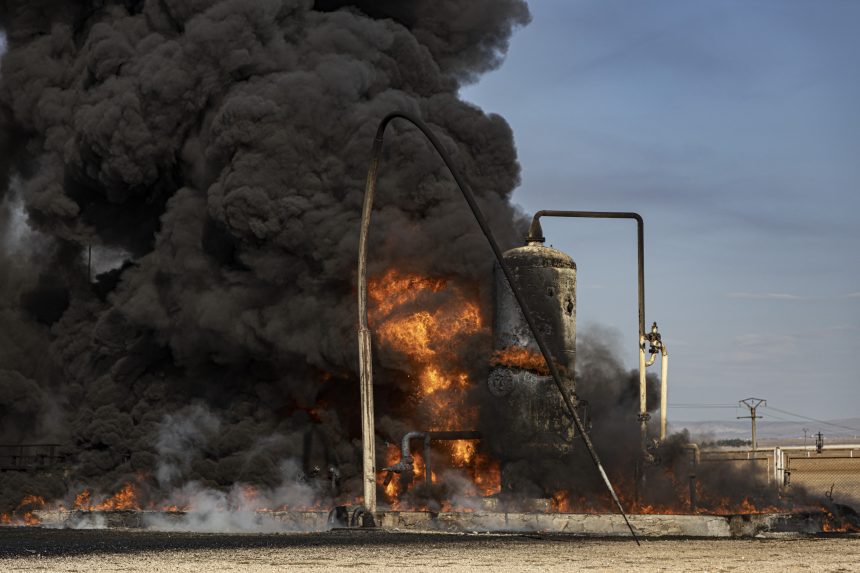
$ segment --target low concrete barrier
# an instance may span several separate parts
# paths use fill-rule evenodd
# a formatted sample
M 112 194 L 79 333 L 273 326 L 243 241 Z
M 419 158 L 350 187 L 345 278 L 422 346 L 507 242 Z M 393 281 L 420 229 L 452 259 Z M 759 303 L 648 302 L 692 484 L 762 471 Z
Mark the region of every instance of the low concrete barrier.
M 34 511 L 44 527 L 87 528 L 138 528 L 172 530 L 227 531 L 315 532 L 328 531 L 339 524 L 331 523 L 328 511 L 292 511 L 247 513 L 232 522 L 219 514 L 217 521 L 208 521 L 193 513 L 125 510 L 105 511 Z M 385 530 L 460 532 L 537 532 L 598 537 L 628 537 L 630 533 L 621 516 L 616 514 L 514 513 L 502 512 L 423 512 L 389 511 L 377 514 L 377 525 Z M 825 514 L 813 512 L 801 513 L 751 514 L 725 516 L 717 515 L 630 515 L 629 519 L 639 536 L 649 538 L 672 537 L 726 538 L 749 537 L 770 533 L 818 534 L 823 531 Z

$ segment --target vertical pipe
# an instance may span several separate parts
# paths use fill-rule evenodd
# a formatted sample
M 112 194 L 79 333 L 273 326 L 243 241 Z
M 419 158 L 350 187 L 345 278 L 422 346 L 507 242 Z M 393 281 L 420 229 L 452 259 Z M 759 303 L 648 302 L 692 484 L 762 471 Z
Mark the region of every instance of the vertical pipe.
M 579 218 L 620 219 L 634 219 L 637 224 L 637 285 L 638 307 L 639 351 L 640 408 L 638 417 L 640 424 L 642 454 L 646 451 L 647 441 L 647 423 L 650 417 L 647 411 L 647 398 L 645 348 L 647 339 L 645 329 L 644 247 L 644 223 L 642 217 L 637 213 L 623 212 L 579 211 L 555 210 L 540 210 L 534 214 L 529 230 L 529 240 L 544 241 L 541 225 L 540 218 L 545 216 L 552 217 Z
M 423 450 L 425 469 L 425 486 L 429 487 L 432 483 L 432 474 L 430 458 L 430 452 L 431 434 L 427 432 L 424 437 L 424 445 Z M 429 488 L 428 490 L 428 496 L 429 494 Z
M 637 278 L 639 333 L 640 357 L 640 428 L 643 457 L 647 449 L 647 424 L 649 417 L 647 409 L 647 388 L 645 367 L 645 344 L 646 340 L 645 325 L 644 261 L 644 224 L 642 218 L 637 214 L 635 218 L 637 225 Z
M 358 300 L 359 330 L 358 335 L 360 371 L 360 397 L 361 401 L 363 484 L 364 507 L 374 520 L 377 507 L 376 498 L 375 437 L 371 337 L 367 317 L 367 271 L 366 264 L 368 235 L 382 142 L 383 123 L 378 130 L 372 146 L 371 161 L 367 176 L 366 189 L 363 200 L 362 217 L 359 240 L 358 281 Z
M 366 439 L 363 439 L 363 491 L 365 507 L 370 514 L 374 514 L 376 510 L 375 447 L 375 433 L 374 406 L 372 386 L 371 343 L 369 330 L 365 329 L 359 330 L 359 354 L 363 357 L 360 376 L 361 410 L 362 436 Z
M 689 479 L 689 487 L 690 507 L 691 513 L 695 513 L 697 510 L 696 482 L 696 474 L 690 474 Z
M 644 336 L 640 335 L 639 350 L 639 414 L 641 446 L 643 452 L 645 452 L 647 447 L 647 425 L 649 417 L 647 410 L 647 395 L 645 350 L 646 342 Z
M 667 431 L 667 400 L 668 385 L 667 381 L 668 371 L 668 356 L 664 343 L 661 347 L 661 381 L 660 412 L 660 439 L 661 441 L 665 440 Z

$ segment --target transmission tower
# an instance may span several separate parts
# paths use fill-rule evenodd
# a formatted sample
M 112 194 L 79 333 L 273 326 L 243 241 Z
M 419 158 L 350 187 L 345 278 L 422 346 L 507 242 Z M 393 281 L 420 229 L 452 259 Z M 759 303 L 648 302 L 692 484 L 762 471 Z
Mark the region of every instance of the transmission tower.
M 737 419 L 751 419 L 752 447 L 753 452 L 757 450 L 756 431 L 756 420 L 763 417 L 756 415 L 757 408 L 761 405 L 766 406 L 766 400 L 755 398 L 748 398 L 743 400 L 739 401 L 739 406 L 746 406 L 750 411 L 750 416 L 738 416 Z

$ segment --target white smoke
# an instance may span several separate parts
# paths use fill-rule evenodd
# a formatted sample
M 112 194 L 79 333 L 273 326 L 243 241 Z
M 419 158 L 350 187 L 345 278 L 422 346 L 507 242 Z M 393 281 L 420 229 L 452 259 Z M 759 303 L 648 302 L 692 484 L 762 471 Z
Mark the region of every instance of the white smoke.
M 222 425 L 219 419 L 201 404 L 194 404 L 165 417 L 159 426 L 156 450 L 159 454 L 155 474 L 160 490 L 168 492 L 157 509 L 173 509 L 171 513 L 155 512 L 144 516 L 144 524 L 147 528 L 166 531 L 231 532 L 254 532 L 281 531 L 292 528 L 272 518 L 273 511 L 303 509 L 319 506 L 325 501 L 321 493 L 306 482 L 300 464 L 294 459 L 283 459 L 279 465 L 279 481 L 274 486 L 264 487 L 238 482 L 225 491 L 185 477 L 193 473 L 194 460 L 200 460 Z M 253 464 L 256 458 L 255 454 L 283 437 L 274 435 L 262 438 L 248 448 L 243 465 Z
M 227 492 L 206 487 L 198 482 L 189 482 L 171 492 L 165 501 L 166 507 L 181 510 L 174 513 L 157 512 L 144 515 L 144 526 L 150 529 L 162 531 L 185 531 L 231 533 L 242 532 L 271 532 L 297 529 L 294 524 L 277 520 L 277 511 L 310 509 L 321 504 L 319 493 L 310 485 L 302 481 L 299 466 L 294 460 L 286 460 L 281 464 L 282 482 L 272 488 L 260 488 L 246 484 L 236 483 Z
M 159 457 L 155 472 L 155 476 L 160 486 L 165 487 L 170 485 L 190 470 L 195 454 L 206 446 L 210 437 L 217 433 L 220 427 L 220 421 L 201 404 L 194 404 L 174 414 L 167 414 L 159 427 L 156 448 Z

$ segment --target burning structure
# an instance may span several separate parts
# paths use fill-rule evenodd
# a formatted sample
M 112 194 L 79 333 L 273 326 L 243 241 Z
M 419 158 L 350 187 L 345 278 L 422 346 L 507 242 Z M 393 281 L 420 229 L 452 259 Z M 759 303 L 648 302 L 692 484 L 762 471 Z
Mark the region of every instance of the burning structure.
M 375 121 L 394 108 L 412 110 L 439 129 L 479 193 L 490 221 L 503 243 L 513 245 L 525 225 L 509 200 L 520 174 L 508 123 L 459 99 L 458 88 L 501 63 L 512 30 L 530 19 L 522 0 L 453 3 L 278 0 L 251 3 L 234 0 L 103 1 L 78 3 L 9 1 L 0 5 L 5 50 L 0 68 L 0 117 L 3 151 L 0 364 L 0 445 L 59 444 L 64 463 L 55 472 L 0 472 L 0 513 L 13 512 L 28 492 L 72 507 L 77 493 L 108 498 L 132 482 L 142 507 L 178 505 L 193 483 L 201 491 L 228 492 L 239 483 L 274 492 L 281 484 L 319 484 L 319 499 L 349 501 L 361 492 L 358 401 L 354 319 L 354 261 L 367 151 Z M 425 269 L 468 294 L 480 324 L 461 333 L 444 364 L 477 381 L 481 341 L 486 339 L 492 267 L 479 236 L 448 187 L 443 167 L 424 154 L 425 141 L 407 133 L 387 156 L 388 168 L 375 221 L 387 233 L 374 236 L 372 247 L 379 261 L 369 272 L 372 277 L 421 275 Z M 390 403 L 414 398 L 402 382 L 408 373 L 384 382 Z M 380 428 L 380 440 L 399 441 L 411 423 L 391 420 L 391 428 Z M 393 373 L 411 372 L 402 355 L 392 351 L 379 359 Z M 454 253 L 446 240 L 452 228 L 464 229 Z
M 39 509 L 51 505 L 81 512 L 116 510 L 194 511 L 199 515 L 316 509 L 365 503 L 355 324 L 355 259 L 367 149 L 375 123 L 392 109 L 406 110 L 430 123 L 455 166 L 470 182 L 487 220 L 529 292 L 569 391 L 592 412 L 591 438 L 629 509 L 685 512 L 687 457 L 683 436 L 668 438 L 652 455 L 661 462 L 642 469 L 649 497 L 635 500 L 631 464 L 641 453 L 635 404 L 656 404 L 654 389 L 620 365 L 611 344 L 595 333 L 582 337 L 576 354 L 574 267 L 569 258 L 536 243 L 518 247 L 528 223 L 509 201 L 520 177 L 512 135 L 505 121 L 458 99 L 459 88 L 500 63 L 512 30 L 530 19 L 522 0 L 415 1 L 265 0 L 107 0 L 76 2 L 6 0 L 0 7 L 6 49 L 0 67 L 0 121 L 3 155 L 0 195 L 0 443 L 10 459 L 0 474 L 0 513 L 7 522 L 33 522 Z M 370 249 L 368 304 L 376 346 L 376 427 L 371 468 L 412 469 L 395 476 L 373 471 L 374 490 L 387 508 L 475 509 L 486 500 L 548 499 L 545 511 L 607 511 L 611 508 L 583 448 L 575 446 L 573 427 L 558 414 L 564 394 L 555 392 L 502 282 L 493 295 L 493 264 L 482 238 L 422 136 L 406 129 L 387 151 Z M 782 503 L 755 483 L 721 475 L 698 480 L 700 510 L 736 507 L 747 498 Z M 19 463 L 26 444 L 56 444 L 51 463 Z M 408 448 L 413 436 L 427 444 L 418 452 Z

